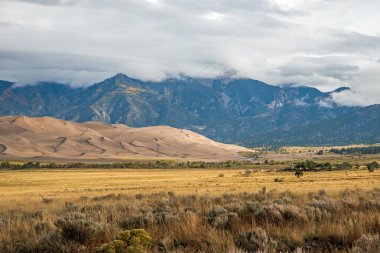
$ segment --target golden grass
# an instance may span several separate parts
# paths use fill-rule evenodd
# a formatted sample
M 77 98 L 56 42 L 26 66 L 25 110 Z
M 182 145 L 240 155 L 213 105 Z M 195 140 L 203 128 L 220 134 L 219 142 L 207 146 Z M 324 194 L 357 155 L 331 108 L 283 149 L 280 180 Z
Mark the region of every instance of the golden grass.
M 307 172 L 299 179 L 295 177 L 293 172 L 261 171 L 254 171 L 250 177 L 241 176 L 243 169 L 155 169 L 151 170 L 139 169 L 75 169 L 71 170 L 35 170 L 13 171 L 0 171 L 0 203 L 8 200 L 19 201 L 35 199 L 41 200 L 41 196 L 52 198 L 59 198 L 86 195 L 95 195 L 111 193 L 122 193 L 129 194 L 142 193 L 147 194 L 165 191 L 172 191 L 178 194 L 207 193 L 218 195 L 225 193 L 255 192 L 265 186 L 268 190 L 274 189 L 281 191 L 290 190 L 297 193 L 304 193 L 316 191 L 322 188 L 331 193 L 337 192 L 347 188 L 353 188 L 370 189 L 380 185 L 380 170 L 370 173 L 366 170 L 354 170 L 323 172 Z M 283 178 L 283 182 L 275 182 L 274 178 Z
M 316 252 L 320 249 L 346 252 L 363 236 L 372 236 L 380 233 L 379 200 L 380 170 L 370 173 L 364 169 L 318 172 L 305 172 L 303 177 L 297 178 L 293 172 L 281 172 L 272 170 L 270 166 L 262 166 L 265 170 L 256 170 L 248 176 L 244 176 L 244 169 L 88 169 L 0 171 L 0 252 L 80 252 L 94 252 L 95 248 L 103 243 L 114 240 L 117 233 L 125 229 L 144 228 L 155 241 L 149 252 L 159 252 L 162 247 L 168 252 L 199 252 L 228 253 L 235 252 L 241 245 L 239 237 L 250 231 L 257 233 L 260 238 L 260 247 L 269 247 L 269 238 L 276 241 L 276 250 L 286 252 L 301 248 Z M 282 178 L 283 182 L 275 182 L 274 178 Z M 266 235 L 261 238 L 260 233 Z

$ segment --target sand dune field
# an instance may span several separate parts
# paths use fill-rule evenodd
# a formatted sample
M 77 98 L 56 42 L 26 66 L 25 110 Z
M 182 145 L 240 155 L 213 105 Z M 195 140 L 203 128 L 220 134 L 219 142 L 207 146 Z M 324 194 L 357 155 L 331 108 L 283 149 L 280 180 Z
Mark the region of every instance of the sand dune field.
M 219 143 L 191 131 L 165 126 L 161 126 L 137 128 L 131 128 L 121 124 L 109 125 L 96 122 L 76 123 L 48 117 L 37 118 L 21 116 L 0 117 L 0 158 L 43 158 L 86 159 L 176 159 L 199 160 L 224 160 L 235 159 L 239 157 L 238 152 L 244 152 L 250 150 L 239 146 Z

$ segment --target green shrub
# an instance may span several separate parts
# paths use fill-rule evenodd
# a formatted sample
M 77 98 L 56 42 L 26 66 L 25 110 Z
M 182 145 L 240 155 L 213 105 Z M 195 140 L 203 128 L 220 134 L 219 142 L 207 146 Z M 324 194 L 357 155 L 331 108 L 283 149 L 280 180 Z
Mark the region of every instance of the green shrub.
M 366 165 L 369 172 L 372 172 L 376 169 L 380 167 L 379 163 L 375 161 Z
M 115 240 L 109 243 L 101 245 L 100 247 L 96 248 L 95 252 L 98 253 L 146 253 L 148 248 L 152 246 L 152 239 L 146 231 L 142 229 L 135 229 L 131 230 L 126 230 L 119 234 Z
M 296 178 L 301 178 L 299 177 L 303 176 L 303 172 L 300 170 L 296 170 L 295 175 L 296 176 L 298 177 Z

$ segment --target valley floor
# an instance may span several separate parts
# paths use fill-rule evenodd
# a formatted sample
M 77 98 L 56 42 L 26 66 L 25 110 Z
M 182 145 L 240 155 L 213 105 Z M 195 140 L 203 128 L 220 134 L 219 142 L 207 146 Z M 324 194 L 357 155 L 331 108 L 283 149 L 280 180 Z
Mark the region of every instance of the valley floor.
M 226 253 L 275 252 L 363 252 L 377 252 L 380 248 L 380 169 L 370 172 L 362 166 L 345 170 L 306 172 L 298 179 L 293 172 L 280 171 L 288 164 L 282 162 L 273 164 L 269 163 L 250 167 L 193 169 L 189 168 L 161 169 L 46 169 L 0 170 L 0 252 L 8 253 L 25 252 L 37 253 L 54 252 L 81 252 L 85 253 L 100 252 L 174 252 L 178 253 L 195 252 Z M 113 251 L 121 242 L 117 240 L 123 232 L 151 237 L 144 245 L 138 245 L 140 251 Z M 340 162 L 347 161 L 363 164 L 378 159 L 373 156 L 362 157 L 358 160 L 348 156 L 338 158 Z M 318 161 L 332 160 L 331 157 L 321 156 Z
M 286 172 L 258 170 L 252 170 L 250 175 L 246 177 L 244 169 L 71 169 L 63 170 L 52 169 L 44 170 L 0 171 L 0 203 L 9 200 L 13 203 L 24 203 L 25 199 L 40 201 L 42 197 L 47 198 L 64 198 L 112 193 L 135 194 L 139 193 L 146 194 L 171 191 L 180 194 L 205 193 L 213 195 L 228 193 L 255 192 L 263 188 L 280 191 L 290 190 L 297 193 L 305 193 L 322 189 L 331 193 L 335 193 L 345 189 L 371 189 L 380 185 L 380 170 L 370 173 L 366 169 L 354 170 L 311 172 L 305 172 L 303 177 L 299 178 L 295 177 L 294 172 Z M 275 182 L 275 178 L 281 178 L 283 182 Z

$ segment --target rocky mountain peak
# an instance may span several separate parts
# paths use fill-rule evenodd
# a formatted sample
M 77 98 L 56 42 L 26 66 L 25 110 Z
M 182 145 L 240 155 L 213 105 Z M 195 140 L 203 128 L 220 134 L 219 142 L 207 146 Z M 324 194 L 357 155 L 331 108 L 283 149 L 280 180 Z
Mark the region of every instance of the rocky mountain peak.
M 220 141 L 234 143 L 252 138 L 256 134 L 284 129 L 290 129 L 294 127 L 323 120 L 336 118 L 356 108 L 354 107 L 345 107 L 334 104 L 330 94 L 311 87 L 274 86 L 256 80 L 239 78 L 235 79 L 225 78 L 172 78 L 158 82 L 137 80 L 119 72 L 114 76 L 86 88 L 80 89 L 62 85 L 52 84 L 18 87 L 13 88 L 11 94 L 7 94 L 0 89 L 0 115 L 50 116 L 79 122 L 92 121 L 101 121 L 107 123 L 122 123 L 134 127 L 161 125 L 165 125 L 192 130 Z
M 14 83 L 0 80 L 0 93 L 7 89 L 12 87 Z

